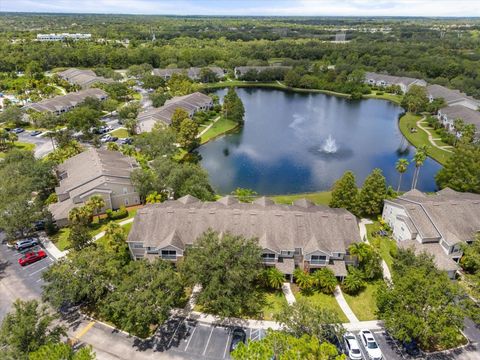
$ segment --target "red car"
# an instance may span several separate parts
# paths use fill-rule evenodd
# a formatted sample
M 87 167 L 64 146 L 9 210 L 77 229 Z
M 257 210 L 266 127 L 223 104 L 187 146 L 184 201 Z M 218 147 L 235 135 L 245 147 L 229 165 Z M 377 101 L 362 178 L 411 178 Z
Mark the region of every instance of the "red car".
M 24 254 L 24 256 L 18 259 L 18 263 L 22 266 L 24 266 L 35 262 L 47 257 L 47 254 L 42 250 L 35 252 L 29 252 Z

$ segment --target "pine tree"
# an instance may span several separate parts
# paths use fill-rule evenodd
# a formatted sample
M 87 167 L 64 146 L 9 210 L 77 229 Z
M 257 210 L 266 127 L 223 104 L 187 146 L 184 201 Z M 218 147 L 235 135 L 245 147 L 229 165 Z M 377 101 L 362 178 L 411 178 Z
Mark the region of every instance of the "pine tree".
M 358 197 L 358 212 L 363 215 L 370 216 L 374 216 L 380 214 L 382 210 L 383 206 L 383 201 L 386 197 L 387 193 L 386 181 L 383 175 L 381 170 L 377 168 L 373 170 L 371 174 L 366 178 Z
M 351 171 L 346 171 L 343 176 L 334 183 L 332 190 L 332 198 L 330 201 L 329 206 L 335 208 L 344 208 L 354 213 L 356 209 L 356 205 L 358 194 L 358 190 L 354 173 Z
M 243 120 L 245 112 L 244 106 L 241 100 L 238 96 L 234 88 L 230 88 L 224 98 L 223 109 L 223 114 L 226 119 L 232 120 L 239 123 L 243 123 Z

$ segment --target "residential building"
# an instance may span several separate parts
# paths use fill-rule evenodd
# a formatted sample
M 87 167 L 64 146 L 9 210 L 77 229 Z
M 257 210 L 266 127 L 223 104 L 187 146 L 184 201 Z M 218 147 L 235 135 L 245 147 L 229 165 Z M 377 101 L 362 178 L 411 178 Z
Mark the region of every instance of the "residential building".
M 199 236 L 210 228 L 222 234 L 228 232 L 250 238 L 256 238 L 263 251 L 263 263 L 267 266 L 275 266 L 291 280 L 295 267 L 311 270 L 327 267 L 331 269 L 338 278 L 343 279 L 347 274 L 346 265 L 355 263 L 355 258 L 348 255 L 348 248 L 352 243 L 361 241 L 356 217 L 344 209 L 335 209 L 323 206 L 317 206 L 304 199 L 298 200 L 291 205 L 279 205 L 264 197 L 258 199 L 251 203 L 241 203 L 232 196 L 226 196 L 214 202 L 203 202 L 189 195 L 176 200 L 170 200 L 162 203 L 148 205 L 138 211 L 127 241 L 133 259 L 149 259 L 160 258 L 174 262 L 183 257 L 189 246 L 194 246 Z
M 448 106 L 461 105 L 468 108 L 473 110 L 477 110 L 480 106 L 480 101 L 469 96 L 463 93 L 458 90 L 453 90 L 437 84 L 427 86 L 427 93 L 430 102 L 437 98 L 443 98 Z
M 401 248 L 411 248 L 417 253 L 425 252 L 433 256 L 436 264 L 439 269 L 447 271 L 449 277 L 453 279 L 458 268 L 457 262 L 462 257 L 461 245 L 465 243 L 471 243 L 480 229 L 480 195 L 471 193 L 460 193 L 446 187 L 434 195 L 427 195 L 417 190 L 412 190 L 393 200 L 385 200 L 382 217 L 389 224 L 393 231 L 393 237 Z
M 234 70 L 235 78 L 240 78 L 250 71 L 255 71 L 258 73 L 260 73 L 266 70 L 277 69 L 278 69 L 286 71 L 292 69 L 292 66 L 271 65 L 273 66 L 240 66 L 235 68 Z
M 168 69 L 153 69 L 153 75 L 159 76 L 166 80 L 170 79 L 173 74 L 183 74 L 187 75 L 190 79 L 195 81 L 200 79 L 200 75 L 203 68 L 199 67 L 191 67 L 187 69 L 176 68 Z M 225 78 L 225 73 L 223 69 L 219 67 L 214 66 L 204 67 L 207 68 L 214 73 L 220 79 Z
M 135 159 L 125 156 L 119 152 L 104 149 L 91 148 L 67 160 L 56 168 L 56 173 L 59 180 L 59 185 L 55 190 L 58 197 L 58 202 L 50 205 L 49 209 L 58 225 L 63 226 L 68 224 L 68 215 L 71 209 L 82 206 L 91 196 L 98 195 L 102 197 L 106 204 L 105 209 L 117 209 L 123 206 L 130 206 L 140 204 L 140 199 L 130 179 L 131 172 L 139 166 Z
M 75 40 L 90 40 L 91 38 L 91 34 L 87 33 L 63 33 L 57 34 L 54 33 L 50 34 L 37 34 L 36 39 L 37 37 L 37 41 L 63 41 L 68 39 Z
M 457 119 L 462 119 L 465 124 L 473 124 L 476 128 L 476 132 L 475 137 L 478 138 L 480 137 L 480 112 L 469 108 L 462 105 L 452 105 L 439 109 L 438 114 L 438 118 L 448 131 L 455 132 L 454 121 Z
M 213 98 L 199 92 L 196 92 L 188 95 L 175 97 L 166 101 L 163 107 L 149 109 L 140 113 L 137 118 L 138 125 L 137 126 L 139 132 L 147 132 L 152 130 L 155 124 L 159 123 L 167 125 L 171 125 L 171 119 L 176 109 L 181 108 L 188 113 L 189 117 L 193 117 L 196 112 L 210 110 L 213 106 Z
M 412 85 L 423 86 L 427 85 L 426 81 L 419 79 L 407 77 L 399 76 L 393 76 L 385 74 L 376 73 L 370 72 L 365 72 L 365 82 L 370 85 L 386 87 L 394 85 L 399 86 L 404 94 L 408 91 Z
M 59 115 L 66 112 L 70 111 L 78 105 L 82 103 L 85 99 L 89 97 L 97 99 L 102 101 L 108 98 L 108 94 L 104 91 L 100 89 L 96 88 L 91 88 L 89 89 L 83 90 L 76 92 L 69 93 L 65 95 L 43 100 L 39 102 L 29 104 L 24 107 L 26 110 L 31 109 L 40 112 L 50 112 Z
M 64 71 L 58 73 L 58 76 L 72 84 L 80 86 L 83 89 L 90 88 L 93 84 L 98 83 L 112 83 L 115 81 L 112 79 L 110 79 L 99 76 L 96 75 L 94 71 L 86 69 L 81 69 L 71 68 Z

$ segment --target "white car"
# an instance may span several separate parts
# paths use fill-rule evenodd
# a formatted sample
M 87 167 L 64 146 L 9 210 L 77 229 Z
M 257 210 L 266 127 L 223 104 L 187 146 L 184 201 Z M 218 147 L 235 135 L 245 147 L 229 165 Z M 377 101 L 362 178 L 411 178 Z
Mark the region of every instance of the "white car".
M 359 335 L 364 346 L 367 352 L 368 356 L 370 360 L 381 360 L 383 359 L 381 350 L 380 349 L 370 330 L 361 330 Z
M 346 353 L 349 359 L 354 360 L 361 360 L 363 359 L 359 344 L 355 335 L 351 333 L 346 333 L 343 338 L 344 338 L 344 342 Z

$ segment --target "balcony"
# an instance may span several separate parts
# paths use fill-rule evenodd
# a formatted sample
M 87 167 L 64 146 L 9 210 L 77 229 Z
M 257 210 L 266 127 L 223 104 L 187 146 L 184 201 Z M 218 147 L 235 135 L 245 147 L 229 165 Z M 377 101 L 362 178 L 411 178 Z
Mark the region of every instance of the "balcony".
M 265 263 L 272 263 L 276 262 L 276 259 L 274 258 L 267 257 L 263 257 L 262 260 Z
M 161 257 L 160 255 L 161 259 L 166 260 L 176 260 L 177 258 L 177 256 L 175 255 L 161 255 Z
M 328 261 L 326 260 L 311 259 L 310 262 L 311 265 L 324 265 L 328 264 Z

